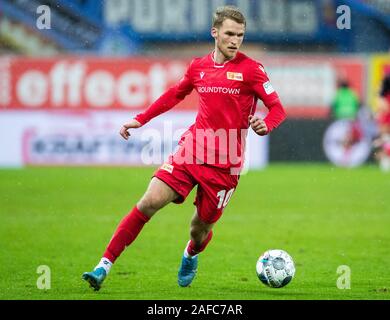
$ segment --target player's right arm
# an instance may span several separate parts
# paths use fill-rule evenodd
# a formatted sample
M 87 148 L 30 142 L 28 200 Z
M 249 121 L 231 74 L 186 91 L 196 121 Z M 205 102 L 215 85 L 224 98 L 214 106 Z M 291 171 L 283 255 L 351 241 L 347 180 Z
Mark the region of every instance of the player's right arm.
M 124 124 L 121 129 L 120 133 L 123 138 L 127 140 L 130 135 L 128 129 L 138 128 L 142 126 L 148 122 L 152 119 L 165 112 L 166 112 L 172 108 L 185 98 L 193 89 L 193 85 L 191 75 L 191 69 L 193 62 L 191 63 L 182 79 L 175 85 L 170 88 L 163 94 L 151 105 L 144 112 L 139 114 L 133 119 L 129 122 Z
M 138 128 L 142 126 L 140 122 L 134 119 L 133 119 L 128 122 L 124 124 L 123 125 L 120 130 L 120 135 L 126 140 L 128 140 L 129 136 L 130 136 L 129 129 L 133 129 Z

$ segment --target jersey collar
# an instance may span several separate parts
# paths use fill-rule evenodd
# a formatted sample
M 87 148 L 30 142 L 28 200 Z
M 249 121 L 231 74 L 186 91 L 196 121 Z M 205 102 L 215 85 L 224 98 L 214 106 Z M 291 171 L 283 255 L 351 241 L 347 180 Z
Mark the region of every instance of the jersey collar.
M 234 61 L 240 53 L 241 52 L 237 52 L 236 56 L 232 59 L 227 61 L 222 64 L 219 64 L 215 62 L 214 57 L 215 50 L 213 50 L 210 54 L 209 56 L 214 67 L 217 68 L 224 68 L 226 65 L 232 61 Z

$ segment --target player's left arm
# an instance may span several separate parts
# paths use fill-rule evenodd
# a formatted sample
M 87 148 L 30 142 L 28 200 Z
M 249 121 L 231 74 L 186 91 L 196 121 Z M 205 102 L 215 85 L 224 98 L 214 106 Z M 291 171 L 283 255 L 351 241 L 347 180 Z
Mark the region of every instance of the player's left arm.
M 258 63 L 253 73 L 252 74 L 252 78 L 250 82 L 251 87 L 257 97 L 262 100 L 264 104 L 269 111 L 265 118 L 263 119 L 253 114 L 249 115 L 249 122 L 253 130 L 259 135 L 265 135 L 269 134 L 272 130 L 276 128 L 284 121 L 286 117 L 286 113 L 277 93 L 273 88 L 267 75 L 262 65 Z

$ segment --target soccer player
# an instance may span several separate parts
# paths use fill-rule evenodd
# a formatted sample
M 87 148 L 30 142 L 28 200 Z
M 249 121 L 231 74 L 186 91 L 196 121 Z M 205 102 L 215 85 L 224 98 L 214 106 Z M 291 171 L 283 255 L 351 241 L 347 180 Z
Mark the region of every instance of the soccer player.
M 384 171 L 390 171 L 390 73 L 383 78 L 382 83 L 382 87 L 379 96 L 377 104 L 378 105 L 377 112 L 377 121 L 379 129 L 379 138 L 374 141 L 374 147 L 378 149 L 376 157 L 379 162 L 380 168 Z
M 261 64 L 239 52 L 245 33 L 246 21 L 239 9 L 233 6 L 225 6 L 217 9 L 213 16 L 211 34 L 215 41 L 215 50 L 203 57 L 194 59 L 189 66 L 183 78 L 160 97 L 145 111 L 123 125 L 119 132 L 126 141 L 130 137 L 129 129 L 136 129 L 163 113 L 171 109 L 195 89 L 199 96 L 199 110 L 194 124 L 182 135 L 178 149 L 154 174 L 145 193 L 128 215 L 123 218 L 110 241 L 102 258 L 93 271 L 84 273 L 82 278 L 88 282 L 95 290 L 99 290 L 112 265 L 121 254 L 136 238 L 143 227 L 157 211 L 172 202 L 181 204 L 196 185 L 197 192 L 194 204 L 196 208 L 190 227 L 190 239 L 185 247 L 178 274 L 178 284 L 183 287 L 189 286 L 195 277 L 198 264 L 198 254 L 204 250 L 212 238 L 214 225 L 221 216 L 238 183 L 240 171 L 242 167 L 246 134 L 249 126 L 260 136 L 267 135 L 285 119 L 286 113 Z M 262 99 L 269 112 L 264 119 L 254 115 L 258 99 Z

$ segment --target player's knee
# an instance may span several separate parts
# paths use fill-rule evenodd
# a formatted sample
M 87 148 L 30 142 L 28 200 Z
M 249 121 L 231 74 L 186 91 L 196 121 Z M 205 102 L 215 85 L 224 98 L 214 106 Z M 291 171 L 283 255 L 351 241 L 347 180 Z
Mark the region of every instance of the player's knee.
M 207 236 L 208 231 L 203 228 L 201 228 L 198 226 L 191 226 L 190 230 L 190 234 L 192 241 L 194 241 L 196 245 L 201 245 Z
M 191 226 L 190 231 L 190 236 L 192 240 L 196 241 L 196 240 L 199 236 L 199 232 L 196 227 Z
M 141 212 L 142 212 L 146 215 L 151 216 L 163 206 L 163 202 L 158 195 L 147 194 L 146 196 L 145 194 L 137 204 L 137 206 Z

